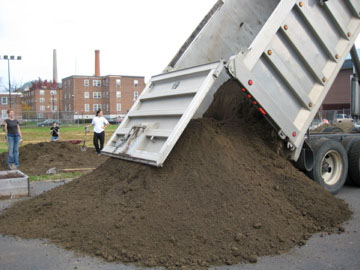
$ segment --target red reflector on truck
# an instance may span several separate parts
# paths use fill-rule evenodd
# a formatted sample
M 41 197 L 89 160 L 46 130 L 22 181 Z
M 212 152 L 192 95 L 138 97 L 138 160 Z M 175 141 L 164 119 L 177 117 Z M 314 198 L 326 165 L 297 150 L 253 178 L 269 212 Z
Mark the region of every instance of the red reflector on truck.
M 259 111 L 264 115 L 266 115 L 267 114 L 265 110 L 263 108 L 259 108 Z
M 250 86 L 253 85 L 253 81 L 251 80 L 249 80 L 248 83 Z

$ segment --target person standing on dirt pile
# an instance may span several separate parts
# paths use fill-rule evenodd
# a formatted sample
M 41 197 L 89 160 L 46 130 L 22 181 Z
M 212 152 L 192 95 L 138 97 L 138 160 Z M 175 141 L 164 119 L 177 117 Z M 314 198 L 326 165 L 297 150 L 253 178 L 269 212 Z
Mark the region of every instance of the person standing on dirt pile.
M 96 115 L 93 119 L 91 124 L 85 127 L 86 131 L 87 131 L 89 127 L 94 126 L 94 130 L 93 143 L 95 147 L 97 155 L 100 155 L 102 150 L 104 146 L 105 136 L 105 129 L 110 125 L 106 118 L 104 116 L 103 118 L 103 113 L 101 109 L 100 108 L 97 112 L 96 110 Z M 100 148 L 99 145 L 99 140 L 100 142 Z
M 5 139 L 7 140 L 8 144 L 8 160 L 7 158 L 8 165 L 11 170 L 16 170 L 19 165 L 19 144 L 22 140 L 22 134 L 20 128 L 19 123 L 15 118 L 15 114 L 14 110 L 10 108 L 10 109 L 7 110 L 8 117 L 9 118 L 5 120 L 5 124 L 4 128 L 5 132 Z
M 58 141 L 60 133 L 59 131 L 59 127 L 58 127 L 56 122 L 55 121 L 52 123 L 52 127 L 49 129 L 51 130 L 50 133 L 52 136 L 51 141 Z

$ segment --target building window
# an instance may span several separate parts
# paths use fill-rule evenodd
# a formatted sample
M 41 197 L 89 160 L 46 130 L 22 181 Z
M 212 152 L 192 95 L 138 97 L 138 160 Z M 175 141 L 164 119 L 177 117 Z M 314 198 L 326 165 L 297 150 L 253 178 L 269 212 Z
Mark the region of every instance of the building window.
M 101 104 L 93 104 L 93 111 L 95 112 L 100 109 L 101 109 L 102 105 L 101 107 Z
M 57 105 L 52 105 L 52 111 L 57 111 Z
M 71 104 L 69 104 L 69 110 L 71 113 L 72 108 Z
M 89 112 L 90 110 L 90 108 L 89 104 L 84 104 L 84 108 L 85 112 Z
M 40 106 L 40 111 L 45 111 L 45 106 L 43 105 Z
M 101 85 L 101 80 L 93 80 L 93 86 L 98 87 L 102 86 Z
M 84 92 L 84 98 L 87 99 L 89 98 L 89 92 Z
M 39 93 L 40 95 L 44 95 L 45 93 L 45 91 L 44 90 L 40 90 Z
M 106 98 L 109 98 L 109 92 L 107 90 L 105 93 Z
M 121 86 L 121 80 L 120 79 L 116 79 L 116 86 L 119 87 Z
M 137 87 L 139 83 L 138 80 L 134 80 L 134 86 Z
M 7 104 L 8 102 L 8 101 L 7 97 L 2 97 L 1 100 L 2 105 L 3 104 Z
M 89 80 L 85 79 L 87 80 L 84 80 L 84 86 L 89 86 Z
M 7 110 L 2 110 L 2 118 L 4 119 L 8 117 L 7 112 Z
M 116 91 L 116 98 L 121 98 L 121 91 Z
M 117 112 L 121 112 L 121 103 L 117 103 L 116 106 L 116 110 Z
M 39 101 L 40 103 L 44 103 L 45 102 L 45 98 L 40 98 Z
M 138 98 L 139 94 L 136 90 L 134 93 L 134 100 L 136 100 Z
M 101 99 L 101 92 L 93 92 L 93 98 L 96 99 Z
M 107 113 L 109 110 L 109 104 L 106 104 L 105 106 L 106 108 Z
M 57 100 L 57 98 L 51 98 L 51 102 L 56 102 Z
M 50 95 L 56 95 L 57 93 L 57 91 L 55 90 L 51 90 L 50 93 Z

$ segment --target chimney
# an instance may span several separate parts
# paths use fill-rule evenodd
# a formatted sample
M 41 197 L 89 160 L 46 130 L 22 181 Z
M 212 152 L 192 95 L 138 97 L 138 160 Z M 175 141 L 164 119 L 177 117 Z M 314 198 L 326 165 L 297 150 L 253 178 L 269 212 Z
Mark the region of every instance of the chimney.
M 95 50 L 95 76 L 100 76 L 100 50 Z
M 57 83 L 57 60 L 56 49 L 53 49 L 53 82 L 56 83 Z

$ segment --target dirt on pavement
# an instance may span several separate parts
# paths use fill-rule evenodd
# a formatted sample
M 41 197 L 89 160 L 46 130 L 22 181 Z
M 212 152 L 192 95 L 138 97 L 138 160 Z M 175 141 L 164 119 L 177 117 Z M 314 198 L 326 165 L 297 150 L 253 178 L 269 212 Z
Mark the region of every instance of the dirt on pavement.
M 19 160 L 20 165 L 19 170 L 30 176 L 43 175 L 51 168 L 61 169 L 74 168 L 96 168 L 108 158 L 104 156 L 97 156 L 94 149 L 90 148 L 85 152 L 80 150 L 80 144 L 71 144 L 70 142 L 62 141 L 64 142 L 57 141 L 59 142 L 45 142 L 25 145 L 19 148 Z M 0 170 L 8 170 L 7 163 L 7 152 L 0 154 Z
M 229 81 L 218 92 L 206 118 L 192 121 L 186 129 L 162 169 L 111 158 L 91 173 L 53 190 L 26 201 L 19 202 L 0 215 L 0 233 L 28 238 L 46 238 L 63 247 L 103 258 L 108 261 L 118 261 L 146 266 L 164 266 L 170 268 L 194 268 L 245 262 L 256 262 L 258 256 L 282 253 L 297 245 L 303 245 L 312 234 L 321 231 L 343 231 L 341 224 L 351 216 L 347 204 L 333 196 L 296 169 L 281 154 L 281 143 L 272 135 L 271 128 L 243 97 L 239 87 L 235 82 Z

